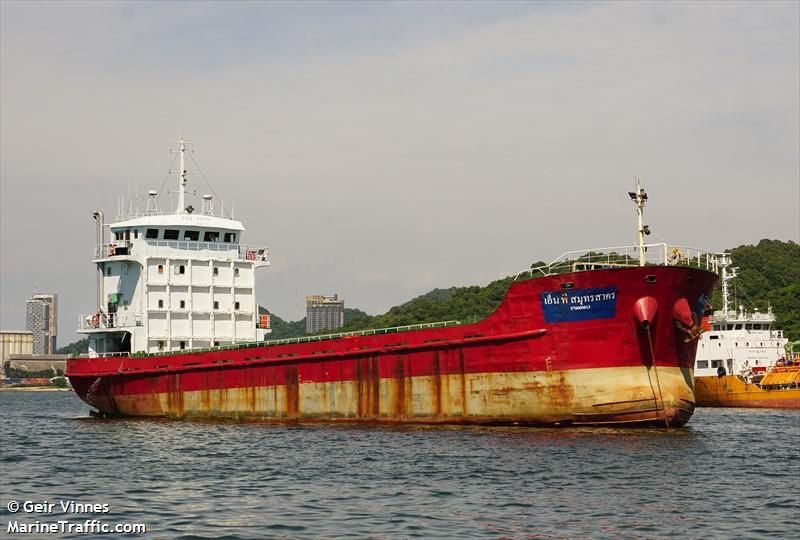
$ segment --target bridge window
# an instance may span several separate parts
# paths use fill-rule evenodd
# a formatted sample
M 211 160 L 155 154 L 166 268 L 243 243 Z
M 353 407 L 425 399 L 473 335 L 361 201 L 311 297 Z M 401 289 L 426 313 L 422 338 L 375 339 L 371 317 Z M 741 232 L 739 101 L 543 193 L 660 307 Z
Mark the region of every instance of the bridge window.
M 219 240 L 219 233 L 216 231 L 206 231 L 204 234 L 204 241 L 207 242 L 218 242 Z
M 179 238 L 179 230 L 165 229 L 164 232 L 164 239 L 167 240 L 178 240 Z
M 224 233 L 224 242 L 231 243 L 235 243 L 236 239 L 236 233 Z
M 697 361 L 697 368 L 708 368 L 708 361 L 704 360 L 699 360 L 701 361 Z
M 157 229 L 147 229 L 146 231 L 145 238 L 148 239 L 157 239 L 159 230 Z
M 194 231 L 186 230 L 184 233 L 184 240 L 194 241 L 198 241 L 199 239 L 199 231 Z
M 742 329 L 742 325 L 740 324 L 736 324 L 735 327 L 736 330 L 740 330 Z

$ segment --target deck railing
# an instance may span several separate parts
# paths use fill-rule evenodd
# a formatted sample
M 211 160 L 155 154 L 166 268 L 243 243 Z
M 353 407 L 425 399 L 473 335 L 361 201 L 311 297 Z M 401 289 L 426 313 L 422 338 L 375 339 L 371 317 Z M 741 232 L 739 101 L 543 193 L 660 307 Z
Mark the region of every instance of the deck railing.
M 606 268 L 639 266 L 639 246 L 616 246 L 572 251 L 566 252 L 547 264 L 526 269 L 516 274 L 515 279 L 520 279 L 528 277 L 544 276 L 572 272 Z M 645 265 L 652 266 L 685 266 L 704 269 L 718 273 L 718 254 L 708 252 L 691 247 L 670 245 L 663 243 L 645 245 Z
M 83 330 L 100 329 L 112 329 L 117 328 L 121 329 L 143 325 L 142 314 L 131 314 L 123 312 L 107 313 L 97 312 L 93 314 L 82 314 L 78 316 L 79 322 L 79 329 Z
M 188 251 L 213 251 L 229 253 L 237 260 L 245 260 L 263 262 L 268 260 L 269 251 L 266 247 L 250 245 L 219 242 L 206 242 L 182 240 L 161 240 L 145 239 L 146 246 L 159 247 Z M 120 241 L 94 246 L 94 258 L 99 259 L 117 256 L 125 256 L 134 254 L 138 241 L 120 240 Z

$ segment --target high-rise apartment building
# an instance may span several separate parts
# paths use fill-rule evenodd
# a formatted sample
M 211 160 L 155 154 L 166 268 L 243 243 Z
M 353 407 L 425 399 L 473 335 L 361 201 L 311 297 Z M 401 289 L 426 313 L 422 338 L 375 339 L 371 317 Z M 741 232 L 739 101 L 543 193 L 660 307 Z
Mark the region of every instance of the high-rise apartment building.
M 306 306 L 307 310 L 306 323 L 306 333 L 314 333 L 324 329 L 335 329 L 344 325 L 344 300 L 339 300 L 337 295 L 330 296 L 320 295 L 313 295 L 311 296 L 306 296 Z
M 34 294 L 32 298 L 27 301 L 26 314 L 26 329 L 33 335 L 33 354 L 55 354 L 57 346 L 57 294 Z

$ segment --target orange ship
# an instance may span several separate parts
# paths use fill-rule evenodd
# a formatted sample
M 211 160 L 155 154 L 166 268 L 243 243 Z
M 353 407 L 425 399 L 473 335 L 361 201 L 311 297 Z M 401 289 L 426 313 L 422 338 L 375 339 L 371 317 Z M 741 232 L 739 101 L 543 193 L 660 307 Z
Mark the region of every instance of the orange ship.
M 760 379 L 737 375 L 723 375 L 716 377 L 695 377 L 695 397 L 697 406 L 775 408 L 794 409 L 800 409 L 800 363 L 788 361 L 786 365 L 777 365 L 772 367 Z

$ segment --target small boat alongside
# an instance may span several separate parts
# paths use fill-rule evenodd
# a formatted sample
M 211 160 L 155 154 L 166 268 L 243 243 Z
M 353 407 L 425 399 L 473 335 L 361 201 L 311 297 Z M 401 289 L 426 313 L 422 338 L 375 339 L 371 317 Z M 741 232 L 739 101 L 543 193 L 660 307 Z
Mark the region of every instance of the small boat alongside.
M 788 342 L 781 330 L 774 329 L 775 317 L 770 308 L 765 314 L 757 310 L 749 312 L 742 307 L 738 310 L 730 309 L 729 282 L 736 277 L 736 268 L 729 268 L 732 262 L 728 254 L 722 253 L 717 259 L 721 274 L 723 309 L 714 313 L 708 322 L 710 329 L 702 335 L 697 353 L 695 369 L 695 393 L 698 407 L 800 408 L 800 365 L 787 356 L 785 348 Z

